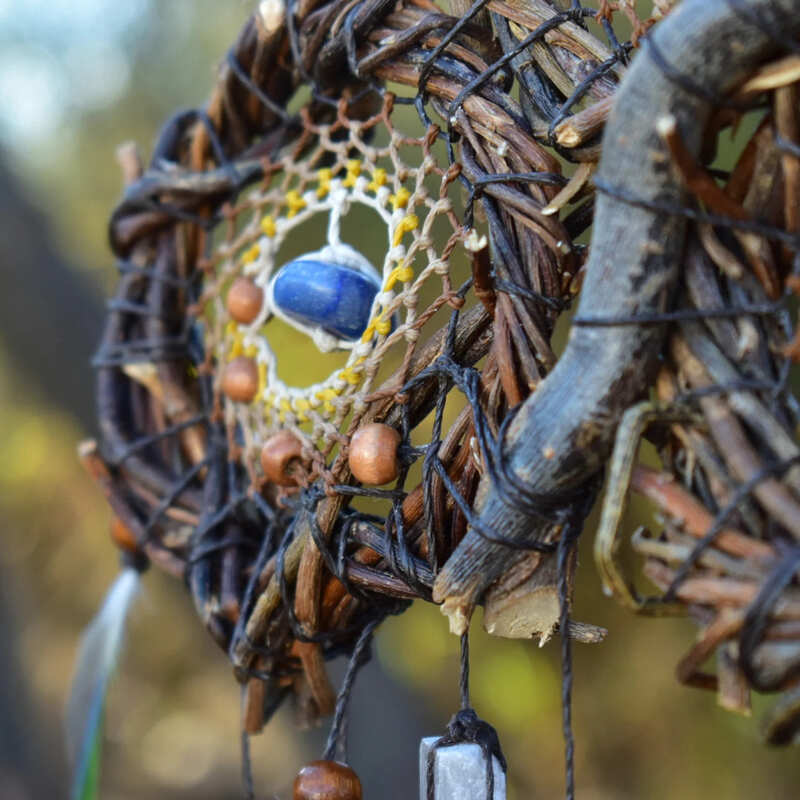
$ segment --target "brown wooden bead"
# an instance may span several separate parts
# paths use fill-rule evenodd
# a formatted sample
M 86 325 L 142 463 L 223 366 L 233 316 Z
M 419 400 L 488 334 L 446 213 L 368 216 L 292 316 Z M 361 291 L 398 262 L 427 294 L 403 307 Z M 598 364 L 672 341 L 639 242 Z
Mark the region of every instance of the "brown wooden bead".
M 300 459 L 302 454 L 302 444 L 298 438 L 288 431 L 282 431 L 268 438 L 263 446 L 261 453 L 261 464 L 267 480 L 280 486 L 293 486 L 297 484 L 296 478 L 291 474 L 290 467 L 291 462 Z
M 294 800 L 362 800 L 362 788 L 360 780 L 354 771 L 348 766 L 339 762 L 320 760 L 311 763 L 302 768 L 295 780 L 293 794 Z
M 244 356 L 239 356 L 231 361 L 224 367 L 221 385 L 222 390 L 228 398 L 235 402 L 250 403 L 258 392 L 259 380 L 258 368 L 256 362 L 251 358 Z
M 245 277 L 239 277 L 232 284 L 227 294 L 226 303 L 227 310 L 232 318 L 241 323 L 248 324 L 254 321 L 262 309 L 264 295 L 263 290 L 250 279 Z
M 397 452 L 401 437 L 397 430 L 383 423 L 370 423 L 359 429 L 352 437 L 348 456 L 351 472 L 361 482 L 368 485 L 381 485 L 392 481 L 397 477 L 399 470 Z
M 135 535 L 131 529 L 117 517 L 113 517 L 110 530 L 111 539 L 117 547 L 128 552 L 134 553 L 138 551 L 138 543 Z

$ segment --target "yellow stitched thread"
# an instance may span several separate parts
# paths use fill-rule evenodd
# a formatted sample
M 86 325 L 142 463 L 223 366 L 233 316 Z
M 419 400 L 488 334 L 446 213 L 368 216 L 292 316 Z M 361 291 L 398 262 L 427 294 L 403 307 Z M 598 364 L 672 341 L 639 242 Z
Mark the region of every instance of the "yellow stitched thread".
M 266 236 L 271 237 L 275 236 L 276 230 L 276 225 L 274 220 L 271 215 L 265 215 L 262 219 L 260 223 L 261 230 Z
M 258 363 L 259 386 L 256 399 L 260 401 L 263 399 L 263 396 L 266 389 L 267 369 L 267 365 L 264 363 Z
M 380 335 L 387 335 L 391 330 L 391 321 L 383 318 L 383 310 L 375 321 L 375 327 L 377 331 Z
M 337 395 L 341 393 L 341 390 L 337 390 L 333 388 L 327 388 L 317 392 L 316 396 L 323 401 L 323 407 L 324 411 L 331 414 L 335 412 L 335 406 L 332 404 L 331 400 L 335 399 Z
M 346 162 L 346 176 L 342 184 L 345 187 L 354 187 L 356 180 L 360 175 L 362 169 L 362 165 L 360 161 L 356 159 L 351 159 Z
M 363 379 L 363 374 L 360 372 L 355 372 L 352 367 L 346 367 L 338 374 L 341 379 L 354 386 L 360 384 Z
M 369 342 L 374 335 L 375 331 L 375 323 L 373 319 L 368 325 L 361 337 L 361 342 Z
M 387 171 L 383 168 L 376 168 L 373 173 L 371 182 L 367 186 L 368 190 L 377 193 L 379 188 L 383 186 L 387 183 Z
M 258 356 L 258 348 L 254 345 L 250 345 L 243 349 L 243 354 L 249 358 L 254 359 Z
M 384 285 L 383 290 L 388 291 L 392 290 L 395 285 L 398 281 L 403 282 L 407 282 L 413 280 L 414 274 L 412 267 L 406 264 L 402 264 L 393 269 L 389 274 Z
M 414 214 L 407 214 L 399 223 L 393 234 L 393 246 L 395 247 L 401 244 L 403 235 L 414 230 L 418 227 L 419 223 L 418 217 Z
M 311 406 L 310 402 L 305 397 L 295 397 L 293 400 L 294 408 L 296 412 L 298 421 L 301 422 L 307 422 L 309 418 L 305 412 L 309 410 Z
M 264 415 L 266 420 L 271 420 L 274 412 L 275 398 L 275 393 L 271 391 L 266 393 L 263 400 L 263 407 Z
M 281 422 L 285 422 L 287 414 L 293 414 L 293 410 L 289 398 L 285 397 L 280 398 L 279 404 L 279 408 L 278 417 Z
M 237 332 L 234 336 L 228 355 L 228 359 L 231 360 L 243 354 L 243 339 L 242 334 Z
M 317 177 L 319 182 L 319 186 L 316 191 L 317 197 L 322 199 L 330 190 L 330 184 L 332 177 L 332 168 L 322 168 L 317 171 Z
M 397 193 L 389 196 L 389 199 L 395 211 L 399 208 L 406 208 L 411 194 L 407 188 L 401 186 Z
M 260 253 L 260 246 L 256 243 L 250 247 L 242 254 L 241 259 L 242 263 L 246 264 L 255 261 L 258 257 Z
M 297 190 L 293 189 L 286 193 L 286 204 L 289 210 L 287 216 L 291 218 L 307 206 L 307 202 L 302 197 Z

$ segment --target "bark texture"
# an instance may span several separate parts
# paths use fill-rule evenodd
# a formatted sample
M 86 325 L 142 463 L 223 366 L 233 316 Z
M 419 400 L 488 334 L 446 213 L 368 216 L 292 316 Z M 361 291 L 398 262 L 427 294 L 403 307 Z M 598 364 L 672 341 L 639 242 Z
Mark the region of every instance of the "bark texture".
M 697 157 L 716 98 L 728 94 L 763 61 L 781 52 L 781 46 L 755 19 L 767 19 L 788 38 L 800 33 L 797 4 L 791 0 L 755 0 L 746 4 L 717 0 L 686 0 L 658 27 L 623 79 L 605 133 L 597 184 L 618 189 L 648 204 L 684 204 L 686 200 L 657 127 L 660 120 L 673 117 L 687 150 Z M 502 446 L 509 468 L 531 494 L 567 505 L 575 503 L 609 455 L 620 416 L 649 386 L 667 326 L 574 327 L 562 358 L 534 394 L 529 397 L 510 426 Z M 687 228 L 685 218 L 637 206 L 602 191 L 598 196 L 590 258 L 577 316 L 582 317 L 614 317 L 670 310 L 679 281 Z M 464 619 L 487 587 L 524 555 L 503 545 L 487 542 L 477 531 L 471 530 L 440 572 L 434 587 L 434 600 L 446 602 L 444 612 Z M 492 485 L 480 510 L 480 523 L 500 536 L 520 541 L 543 539 L 549 526 L 511 503 Z

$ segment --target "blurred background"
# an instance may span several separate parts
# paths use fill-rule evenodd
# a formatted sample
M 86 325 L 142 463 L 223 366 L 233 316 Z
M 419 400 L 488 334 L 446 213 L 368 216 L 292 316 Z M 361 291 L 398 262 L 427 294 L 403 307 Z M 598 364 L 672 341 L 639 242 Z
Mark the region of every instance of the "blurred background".
M 79 636 L 117 573 L 116 555 L 107 537 L 110 515 L 102 497 L 78 465 L 75 444 L 95 432 L 90 358 L 98 340 L 105 297 L 116 279 L 106 243 L 106 219 L 122 188 L 114 152 L 122 141 L 135 140 L 146 156 L 160 123 L 177 108 L 202 105 L 219 61 L 250 11 L 251 2 L 228 0 L 0 0 L 0 531 L 0 800 L 67 797 L 67 770 L 62 743 L 62 716 Z M 575 616 L 611 630 L 603 645 L 575 647 L 574 727 L 577 739 L 577 783 L 580 800 L 607 798 L 796 798 L 800 767 L 795 751 L 766 749 L 759 743 L 757 719 L 766 702 L 757 699 L 752 720 L 718 710 L 713 695 L 677 685 L 674 664 L 693 640 L 693 626 L 687 620 L 646 620 L 627 615 L 602 595 L 591 563 L 591 524 L 585 536 Z M 200 627 L 182 584 L 151 570 L 131 622 L 123 663 L 110 695 L 102 779 L 102 798 L 239 798 L 239 692 L 226 659 Z M 393 800 L 416 797 L 418 740 L 423 735 L 440 734 L 457 705 L 458 643 L 437 608 L 418 604 L 401 617 L 390 619 L 378 633 L 373 661 L 358 678 L 351 729 L 350 760 L 364 780 L 366 798 Z M 563 797 L 559 642 L 540 648 L 531 643 L 491 640 L 474 625 L 472 689 L 476 711 L 497 727 L 510 767 L 510 798 Z M 286 797 L 299 765 L 320 755 L 326 730 L 298 732 L 290 709 L 284 709 L 252 746 L 258 797 Z

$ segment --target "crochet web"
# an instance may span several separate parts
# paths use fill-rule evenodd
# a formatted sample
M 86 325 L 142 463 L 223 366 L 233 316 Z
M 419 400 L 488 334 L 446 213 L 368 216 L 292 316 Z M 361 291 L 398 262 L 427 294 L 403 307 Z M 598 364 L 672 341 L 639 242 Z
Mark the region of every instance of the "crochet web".
M 400 366 L 395 389 L 404 385 L 417 343 L 437 311 L 449 302 L 461 306 L 453 287 L 468 277 L 465 258 L 457 259 L 453 253 L 466 237 L 447 194 L 458 173 L 440 166 L 433 152 L 437 129 L 418 139 L 405 136 L 391 124 L 391 102 L 388 97 L 380 114 L 362 122 L 340 116 L 334 124 L 317 126 L 306 120 L 306 134 L 315 141 L 309 152 L 297 156 L 304 143 L 266 167 L 264 183 L 238 199 L 227 213 L 227 235 L 213 253 L 206 268 L 209 279 L 198 304 L 206 331 L 207 349 L 219 365 L 243 354 L 256 360 L 259 372 L 258 394 L 247 404 L 224 401 L 227 426 L 241 429 L 243 440 L 241 455 L 255 485 L 260 483 L 256 464 L 259 448 L 275 430 L 289 429 L 305 442 L 308 455 L 321 466 L 348 429 L 356 429 L 367 407 L 381 364 Z M 251 324 L 241 324 L 228 317 L 223 294 L 234 276 L 246 275 L 265 291 L 279 263 L 281 246 L 297 237 L 303 224 L 321 218 L 327 231 L 325 247 L 355 246 L 357 242 L 342 242 L 342 222 L 358 206 L 372 211 L 382 230 L 385 254 L 379 267 L 381 287 L 373 303 L 369 323 L 359 340 L 348 346 L 324 334 L 310 335 L 321 351 L 349 346 L 346 363 L 319 382 L 304 386 L 289 386 L 280 376 L 280 355 L 270 343 L 271 312 L 267 305 Z M 454 275 L 460 262 L 460 275 Z

